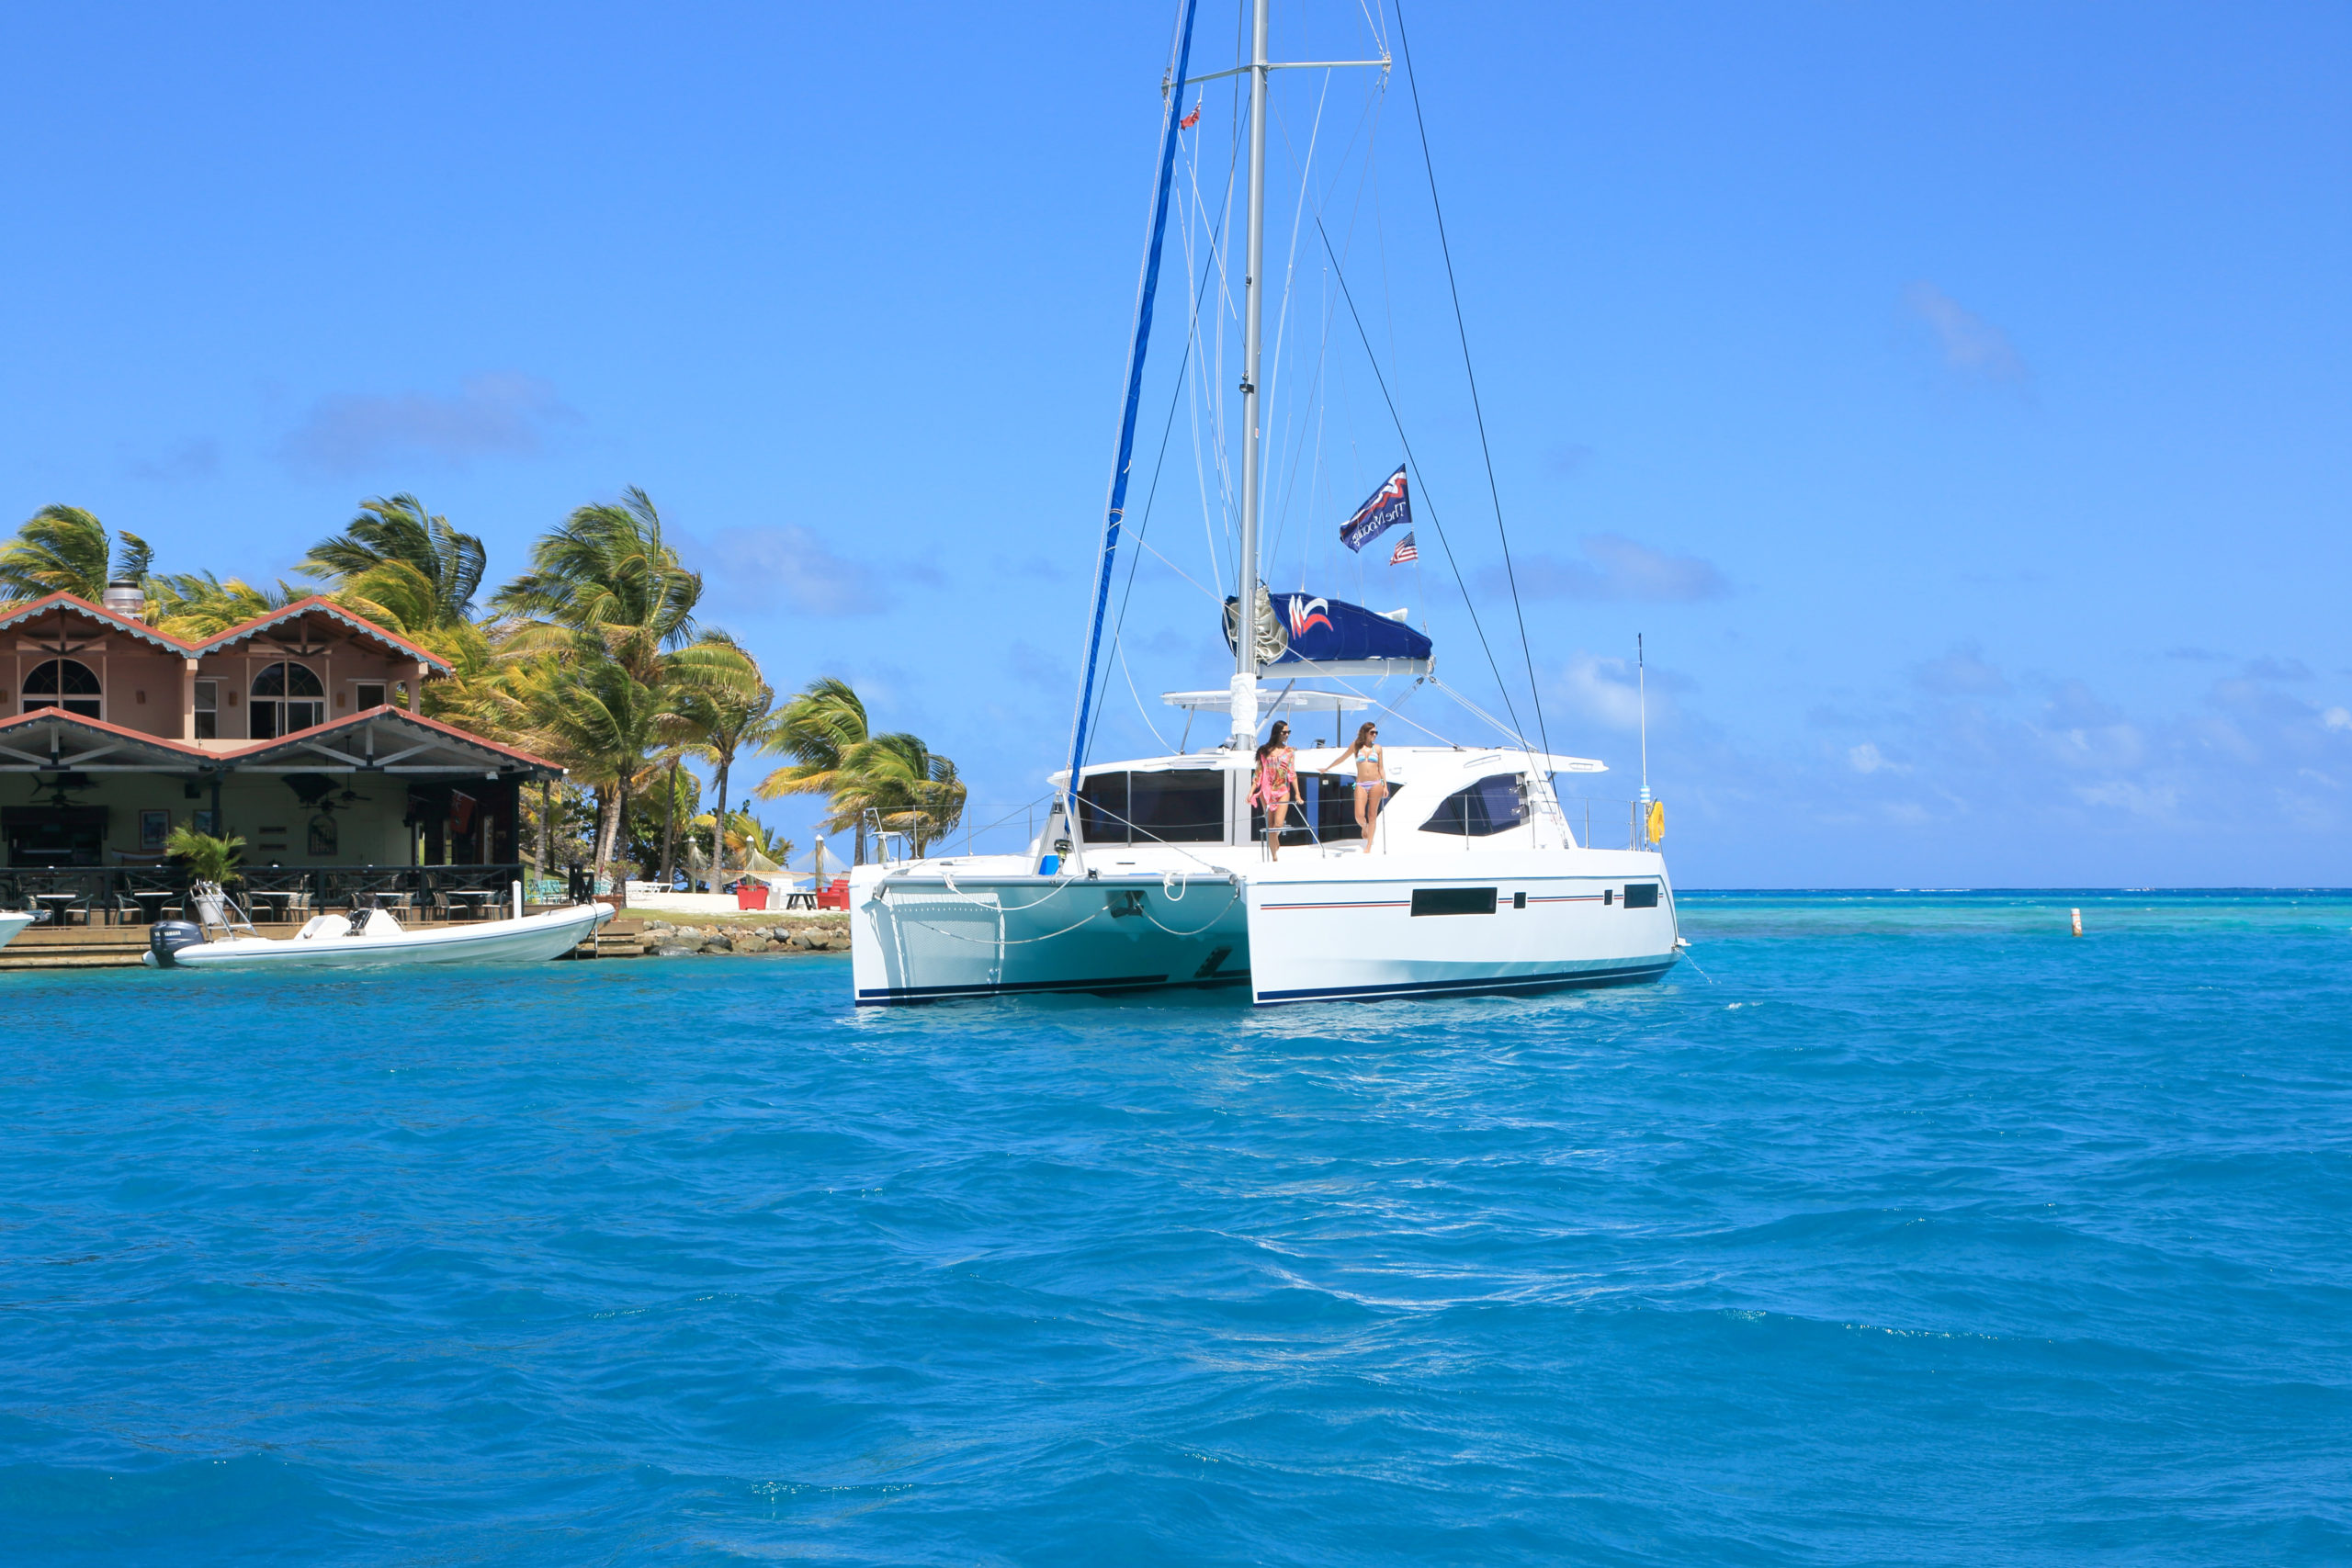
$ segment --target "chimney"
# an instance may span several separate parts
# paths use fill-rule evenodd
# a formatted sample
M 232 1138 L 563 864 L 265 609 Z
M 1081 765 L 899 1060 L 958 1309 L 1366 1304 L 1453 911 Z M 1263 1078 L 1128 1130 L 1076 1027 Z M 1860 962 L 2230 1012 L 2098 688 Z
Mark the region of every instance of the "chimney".
M 118 579 L 108 582 L 102 595 L 104 608 L 129 618 L 143 620 L 146 607 L 146 595 L 136 580 Z

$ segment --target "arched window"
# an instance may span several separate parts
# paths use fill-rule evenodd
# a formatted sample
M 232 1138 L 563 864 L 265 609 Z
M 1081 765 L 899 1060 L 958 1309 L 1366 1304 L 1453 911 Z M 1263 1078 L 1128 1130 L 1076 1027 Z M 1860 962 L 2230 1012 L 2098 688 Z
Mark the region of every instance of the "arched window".
M 318 676 L 304 665 L 288 661 L 268 665 L 256 677 L 252 687 L 249 720 L 251 739 L 271 739 L 319 725 L 324 718 L 323 687 Z
M 60 658 L 44 662 L 28 671 L 24 681 L 21 707 L 25 711 L 61 706 L 69 713 L 95 719 L 101 718 L 101 684 L 96 675 L 85 665 L 76 660 Z

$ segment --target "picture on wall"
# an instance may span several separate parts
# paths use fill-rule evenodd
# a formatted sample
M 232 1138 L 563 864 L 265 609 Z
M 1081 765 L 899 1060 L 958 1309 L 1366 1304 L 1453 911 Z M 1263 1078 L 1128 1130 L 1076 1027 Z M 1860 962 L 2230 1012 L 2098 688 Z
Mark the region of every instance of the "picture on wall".
M 209 836 L 218 836 L 216 813 L 209 810 L 198 810 L 190 813 L 190 827 L 194 832 Z
M 311 856 L 333 857 L 338 853 L 338 829 L 334 817 L 326 812 L 312 816 L 308 824 L 307 852 Z
M 169 811 L 150 809 L 140 812 L 140 846 L 143 852 L 159 852 L 164 850 L 171 825 L 171 815 Z

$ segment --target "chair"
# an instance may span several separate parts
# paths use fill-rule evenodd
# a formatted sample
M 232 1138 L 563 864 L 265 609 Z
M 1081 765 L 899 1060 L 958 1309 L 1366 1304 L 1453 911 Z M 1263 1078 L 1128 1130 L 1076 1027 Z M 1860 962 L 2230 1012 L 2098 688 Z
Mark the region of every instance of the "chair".
M 816 907 L 820 909 L 835 909 L 845 911 L 849 908 L 848 877 L 842 876 L 834 879 L 829 886 L 820 889 L 816 894 Z

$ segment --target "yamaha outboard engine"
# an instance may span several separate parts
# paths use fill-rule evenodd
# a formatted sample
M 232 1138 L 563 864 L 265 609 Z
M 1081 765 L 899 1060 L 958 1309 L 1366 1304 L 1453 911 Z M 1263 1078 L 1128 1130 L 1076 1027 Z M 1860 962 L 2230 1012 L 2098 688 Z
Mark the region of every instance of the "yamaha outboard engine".
M 157 967 L 171 966 L 179 949 L 203 943 L 204 938 L 200 925 L 184 920 L 155 921 L 150 928 L 150 958 Z

